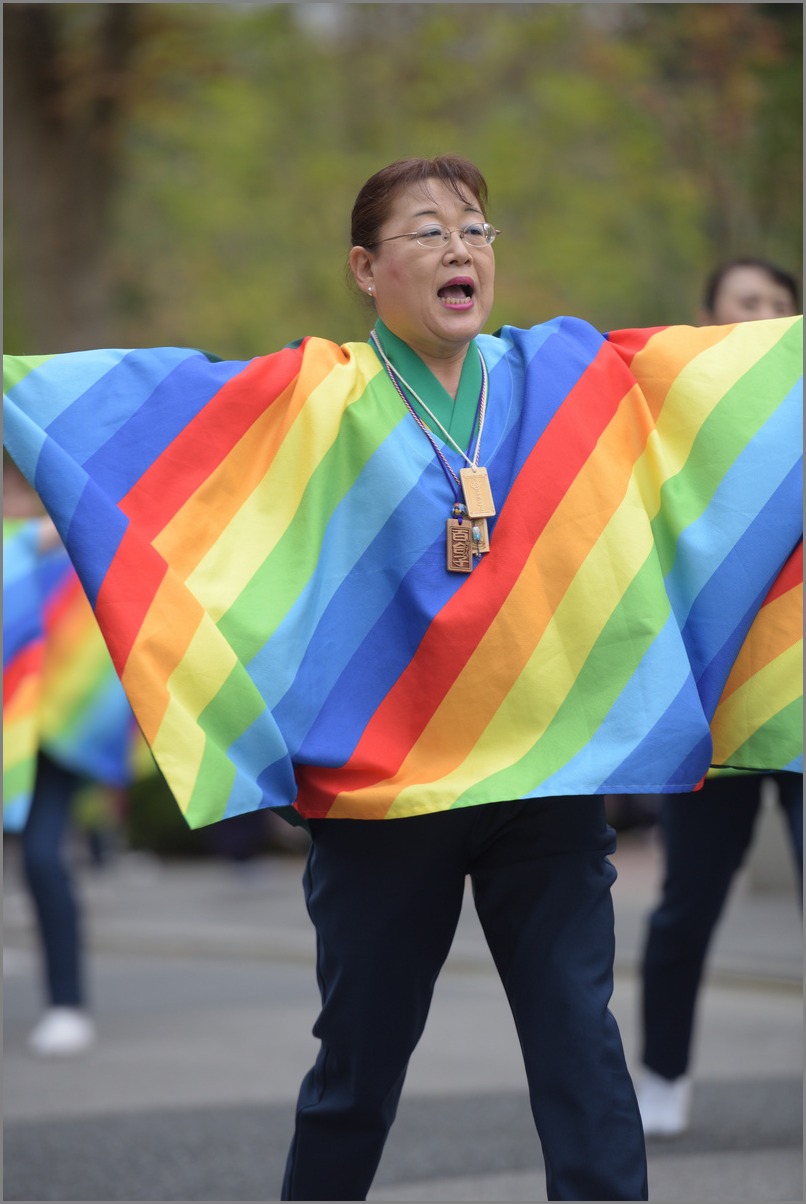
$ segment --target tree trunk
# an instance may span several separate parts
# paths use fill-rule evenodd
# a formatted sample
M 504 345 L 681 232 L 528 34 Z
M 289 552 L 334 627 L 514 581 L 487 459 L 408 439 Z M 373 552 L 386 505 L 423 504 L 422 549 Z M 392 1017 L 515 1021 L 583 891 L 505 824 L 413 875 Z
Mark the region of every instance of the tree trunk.
M 78 17 L 73 6 L 16 4 L 4 6 L 5 195 L 6 203 L 6 292 L 17 335 L 27 343 L 19 351 L 53 352 L 106 344 L 112 324 L 111 301 L 104 270 L 104 249 L 111 198 L 116 184 L 120 121 L 126 100 L 126 75 L 136 29 L 136 4 L 84 6 Z

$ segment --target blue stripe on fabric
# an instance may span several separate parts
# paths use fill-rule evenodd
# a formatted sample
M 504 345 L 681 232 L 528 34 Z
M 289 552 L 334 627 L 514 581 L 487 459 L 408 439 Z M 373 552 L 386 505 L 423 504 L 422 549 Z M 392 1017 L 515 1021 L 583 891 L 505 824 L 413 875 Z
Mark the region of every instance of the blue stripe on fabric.
M 682 632 L 706 713 L 710 716 L 717 705 L 729 673 L 752 622 L 769 590 L 800 537 L 794 517 L 791 531 L 782 526 L 780 515 L 785 512 L 780 499 L 791 500 L 793 490 L 799 490 L 800 471 L 793 469 L 711 577 L 698 596 Z M 756 573 L 767 576 L 750 580 L 744 568 L 748 563 L 754 564 Z M 703 649 L 710 658 L 703 661 Z M 789 513 L 795 509 L 789 504 Z
M 42 634 L 41 600 L 29 580 L 24 580 L 3 585 L 3 665 L 9 664 L 20 651 Z
M 81 714 L 68 717 L 64 729 L 42 737 L 42 747 L 52 754 L 57 754 L 60 762 L 77 772 L 106 784 L 123 786 L 131 782 L 133 775 L 130 759 L 131 746 L 136 734 L 136 727 L 131 709 L 118 679 L 114 674 L 110 663 L 110 671 L 107 677 L 96 684 L 91 697 L 85 699 Z
M 111 373 L 131 353 L 126 349 L 103 349 L 57 354 L 33 368 L 6 395 L 21 408 L 39 428 L 45 429 L 58 418 L 61 413 L 70 409 L 75 402 Z M 88 420 L 93 426 L 97 425 L 98 412 L 88 415 Z M 26 357 L 10 357 L 25 363 Z
M 46 434 L 30 420 L 21 408 L 4 396 L 3 409 L 3 443 L 9 454 L 27 481 L 32 485 L 35 479 L 36 469 L 42 446 L 46 439 Z
M 116 404 L 117 411 L 112 430 L 107 429 L 87 447 L 88 455 L 73 452 L 100 487 L 116 502 L 126 495 L 146 471 L 227 383 L 242 372 L 248 361 L 219 361 L 212 364 L 202 352 L 186 352 L 179 362 L 164 361 L 155 351 L 133 354 L 120 367 L 114 379 L 114 393 L 105 388 L 102 395 L 104 415 L 111 414 Z M 94 399 L 89 395 L 81 401 L 91 413 L 99 395 Z M 74 412 L 66 417 L 74 433 L 79 426 Z
M 88 480 L 75 508 L 65 542 L 71 557 L 79 569 L 79 575 L 92 607 L 96 607 L 98 593 L 129 524 L 129 520 L 109 499 L 108 495 L 100 490 L 93 480 Z
M 666 789 L 683 789 L 697 783 L 710 765 L 712 741 L 693 678 L 687 673 L 685 679 L 663 713 L 657 716 L 633 752 L 622 761 L 599 785 L 597 793 L 616 792 L 631 788 L 640 782 L 642 791 L 652 790 L 644 782 L 657 780 L 659 792 Z M 665 763 L 664 776 L 654 773 L 653 767 L 657 759 L 662 757 Z M 680 762 L 681 749 L 687 750 L 685 759 Z
M 689 744 L 692 733 L 702 731 L 705 721 L 674 617 L 670 615 L 588 743 L 563 766 L 541 783 L 541 794 L 605 793 L 636 781 L 648 781 L 646 766 L 651 765 L 659 791 L 677 768 L 679 744 L 665 736 L 653 740 L 651 732 L 663 732 L 672 712 L 685 720 L 686 740 Z M 640 715 L 651 731 L 635 747 L 636 715 Z M 686 709 L 678 712 L 682 699 Z
M 10 797 L 4 795 L 3 802 L 3 831 L 13 833 L 20 833 L 24 827 L 28 817 L 32 800 L 33 779 L 34 775 L 32 770 L 30 789 L 24 793 Z
M 41 446 L 32 484 L 45 504 L 52 517 L 63 542 L 67 547 L 69 529 L 77 506 L 87 485 L 86 473 L 76 462 L 65 453 L 59 444 L 47 436 Z
M 667 591 L 680 624 L 684 626 L 691 610 L 714 573 L 714 558 L 719 548 L 737 545 L 770 500 L 782 497 L 781 484 L 787 480 L 794 489 L 800 484 L 800 431 L 793 427 L 791 416 L 780 407 L 735 460 L 719 483 L 705 510 L 679 537 L 675 563 L 666 579 Z M 787 449 L 789 458 L 785 465 L 782 461 L 782 448 Z
M 248 665 L 270 707 L 278 704 L 293 678 L 292 697 L 299 691 L 298 704 L 311 697 L 310 685 L 317 682 L 317 693 L 322 696 L 325 679 L 333 683 L 353 648 L 357 631 L 362 639 L 367 626 L 363 618 L 374 603 L 373 620 L 392 595 L 400 576 L 423 553 L 423 544 L 409 520 L 423 508 L 422 472 L 405 452 L 407 424 L 401 423 L 371 457 L 346 496 L 338 504 L 325 530 L 317 570 L 308 581 L 274 633 Z M 431 498 L 444 487 L 444 479 L 435 462 L 425 470 L 432 482 L 430 511 L 439 514 Z M 361 563 L 383 563 L 394 566 L 389 572 L 372 572 L 369 584 L 361 574 Z M 409 526 L 409 539 L 400 541 L 394 533 Z M 338 594 L 351 599 L 341 607 L 333 602 Z M 447 517 L 449 502 L 442 507 Z

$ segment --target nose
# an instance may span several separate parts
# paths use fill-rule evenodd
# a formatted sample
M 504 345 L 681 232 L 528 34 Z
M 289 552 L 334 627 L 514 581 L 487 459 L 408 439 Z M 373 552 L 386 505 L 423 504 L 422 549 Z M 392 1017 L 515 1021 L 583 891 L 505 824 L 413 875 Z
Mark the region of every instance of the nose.
M 461 236 L 459 230 L 453 230 L 450 233 L 445 245 L 445 256 L 463 262 L 469 262 L 472 258 L 471 248 Z

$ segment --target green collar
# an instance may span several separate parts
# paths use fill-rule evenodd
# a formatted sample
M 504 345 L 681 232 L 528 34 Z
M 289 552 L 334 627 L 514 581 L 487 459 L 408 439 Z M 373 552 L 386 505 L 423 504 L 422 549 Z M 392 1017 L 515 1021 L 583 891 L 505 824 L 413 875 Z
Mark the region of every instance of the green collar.
M 480 359 L 474 347 L 465 358 L 455 401 L 413 349 L 387 328 L 381 320 L 376 320 L 376 336 L 391 363 L 426 403 L 439 421 L 463 449 L 467 450 L 473 435 L 482 379 Z M 445 436 L 415 399 L 407 394 L 408 400 L 416 413 L 441 441 Z

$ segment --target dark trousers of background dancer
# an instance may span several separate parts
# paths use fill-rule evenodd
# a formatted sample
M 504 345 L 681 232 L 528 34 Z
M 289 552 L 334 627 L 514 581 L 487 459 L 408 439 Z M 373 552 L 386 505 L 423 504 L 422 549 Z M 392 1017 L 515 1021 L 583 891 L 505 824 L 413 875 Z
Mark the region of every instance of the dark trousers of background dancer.
M 665 875 L 660 902 L 650 916 L 642 963 L 643 1076 L 638 1089 L 646 1133 L 671 1136 L 686 1130 L 692 1089 L 689 1077 L 697 1000 L 708 950 L 732 883 L 748 852 L 761 805 L 764 775 L 737 775 L 708 779 L 701 791 L 692 794 L 663 796 L 659 821 L 665 848 Z M 775 781 L 787 826 L 798 877 L 798 898 L 803 870 L 803 777 L 795 772 L 766 775 Z
M 22 835 L 22 858 L 25 881 L 33 903 L 43 959 L 44 992 L 48 1009 L 28 1040 L 33 1051 L 44 1056 L 76 1054 L 89 1047 L 94 1039 L 94 1026 L 86 1011 L 86 995 L 80 911 L 67 858 L 66 842 L 72 805 L 77 792 L 85 780 L 40 752 L 31 809 Z

